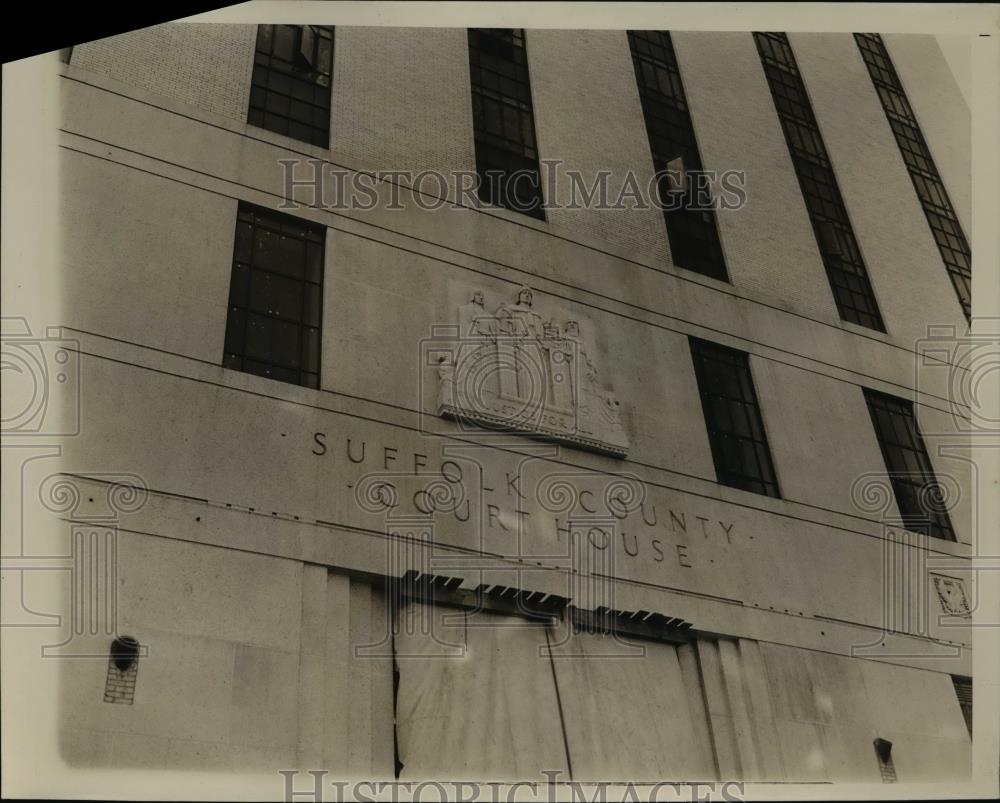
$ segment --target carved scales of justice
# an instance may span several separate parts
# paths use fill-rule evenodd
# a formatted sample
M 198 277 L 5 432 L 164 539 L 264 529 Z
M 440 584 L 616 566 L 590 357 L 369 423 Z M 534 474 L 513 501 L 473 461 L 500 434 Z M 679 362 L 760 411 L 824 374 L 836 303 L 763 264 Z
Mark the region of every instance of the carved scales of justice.
M 562 328 L 553 320 L 545 321 L 533 308 L 533 292 L 524 286 L 513 303 L 503 302 L 491 313 L 486 310 L 482 291 L 458 309 L 459 335 L 454 347 L 438 361 L 439 384 L 438 415 L 497 429 L 528 434 L 619 457 L 626 456 L 629 444 L 622 425 L 619 401 L 599 385 L 598 375 L 575 320 L 565 321 Z

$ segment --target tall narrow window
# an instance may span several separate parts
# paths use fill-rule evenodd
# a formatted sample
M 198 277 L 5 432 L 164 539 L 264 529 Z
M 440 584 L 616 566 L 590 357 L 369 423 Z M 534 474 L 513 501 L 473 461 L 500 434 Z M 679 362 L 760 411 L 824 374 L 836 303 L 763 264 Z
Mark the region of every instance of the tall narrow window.
M 248 119 L 249 123 L 305 142 L 328 148 L 329 142 L 334 29 L 328 26 L 263 24 L 258 26 Z
M 865 388 L 865 396 L 878 441 L 880 445 L 904 527 L 909 530 L 952 541 L 956 540 L 947 512 L 940 497 L 940 489 L 924 444 L 918 430 L 911 402 Z
M 840 316 L 844 320 L 879 331 L 886 331 L 861 253 L 801 76 L 785 33 L 754 33 L 756 44 L 826 271 Z
M 690 345 L 717 477 L 720 483 L 752 492 L 776 497 L 780 495 L 750 370 L 747 354 L 707 341 L 691 338 Z
M 519 29 L 468 29 L 468 40 L 475 146 L 480 198 L 483 202 L 507 208 L 544 220 L 543 202 L 524 31 Z
M 311 388 L 318 388 L 319 380 L 325 228 L 296 218 L 241 203 L 238 212 L 223 366 Z
M 952 675 L 953 685 L 970 737 L 972 736 L 973 698 L 972 678 Z
M 628 36 L 654 167 L 659 177 L 658 190 L 664 208 L 669 242 L 674 264 L 724 281 L 728 278 L 714 213 L 701 197 L 706 189 L 695 180 L 685 180 L 687 176 L 697 177 L 702 164 L 670 34 L 666 31 L 629 31 Z
M 901 83 L 881 37 L 877 34 L 855 34 L 855 38 L 899 147 L 906 166 L 966 318 L 971 320 L 971 250 Z

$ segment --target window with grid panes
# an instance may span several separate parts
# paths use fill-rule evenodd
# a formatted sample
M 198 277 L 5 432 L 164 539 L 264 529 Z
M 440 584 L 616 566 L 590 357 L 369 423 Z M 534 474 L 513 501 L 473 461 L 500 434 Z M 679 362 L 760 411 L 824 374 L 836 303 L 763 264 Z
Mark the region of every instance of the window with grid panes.
M 238 370 L 312 388 L 319 387 L 325 228 L 287 215 L 241 203 L 238 211 L 223 366 Z
M 507 208 L 544 220 L 543 202 L 524 31 L 519 29 L 474 29 L 468 29 L 468 40 L 475 147 L 480 199 L 486 203 Z
M 971 319 L 971 250 L 901 83 L 881 37 L 877 34 L 855 34 L 856 41 L 899 147 L 906 166 L 966 318 Z
M 786 35 L 782 33 L 758 33 L 754 37 L 768 83 L 840 316 L 844 320 L 879 331 L 886 331 L 867 271 L 802 79 Z
M 666 31 L 629 31 L 628 36 L 647 133 L 655 170 L 661 175 L 658 187 L 661 201 L 666 206 L 665 217 L 671 253 L 675 265 L 726 281 L 728 277 L 713 210 L 700 208 L 694 199 L 699 189 L 693 182 L 688 182 L 685 189 L 678 191 L 665 171 L 681 168 L 686 171 L 701 171 L 702 164 L 670 34 Z M 680 192 L 680 197 L 674 196 L 668 203 L 668 197 L 675 192 Z
M 273 25 L 258 25 L 248 119 L 248 123 L 322 147 L 328 147 L 329 141 L 334 34 L 333 26 Z
M 941 498 L 940 489 L 924 444 L 919 433 L 911 402 L 865 388 L 864 393 L 878 441 L 881 449 L 904 527 L 909 530 L 952 541 L 956 540 L 950 520 Z
M 725 485 L 775 497 L 780 495 L 746 353 L 703 340 L 690 338 L 690 346 L 708 434 L 718 481 Z

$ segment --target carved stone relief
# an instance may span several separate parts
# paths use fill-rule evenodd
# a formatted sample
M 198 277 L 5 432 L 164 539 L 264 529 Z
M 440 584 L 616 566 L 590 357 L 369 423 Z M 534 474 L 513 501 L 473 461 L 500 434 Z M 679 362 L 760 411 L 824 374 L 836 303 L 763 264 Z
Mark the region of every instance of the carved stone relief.
M 941 606 L 942 612 L 949 615 L 962 616 L 970 616 L 971 612 L 962 580 L 939 575 L 932 575 L 934 587 Z
M 622 424 L 620 402 L 602 382 L 592 358 L 592 350 L 577 321 L 546 319 L 535 309 L 532 290 L 524 286 L 513 299 L 488 310 L 483 292 L 477 292 L 458 311 L 459 338 L 450 354 L 440 358 L 438 365 L 439 381 L 438 414 L 487 427 L 533 435 L 624 458 L 630 445 Z

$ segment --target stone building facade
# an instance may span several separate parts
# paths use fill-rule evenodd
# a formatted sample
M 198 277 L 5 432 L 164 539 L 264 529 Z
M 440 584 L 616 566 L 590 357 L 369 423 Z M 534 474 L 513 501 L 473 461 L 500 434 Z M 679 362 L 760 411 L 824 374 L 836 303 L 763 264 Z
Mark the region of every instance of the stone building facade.
M 309 206 L 308 170 L 477 172 L 477 139 L 467 30 L 336 27 L 333 33 L 328 147 L 249 122 L 259 41 L 256 25 L 169 24 L 75 47 L 61 68 L 61 237 L 65 335 L 79 344 L 80 433 L 63 444 L 64 473 L 78 491 L 67 527 L 99 519 L 122 484 L 142 498 L 114 509 L 114 622 L 104 612 L 73 642 L 94 660 L 67 662 L 61 673 L 59 741 L 73 766 L 317 770 L 352 778 L 578 779 L 805 781 L 918 781 L 968 777 L 972 742 L 961 703 L 971 672 L 970 611 L 977 595 L 968 559 L 975 549 L 974 482 L 949 358 L 924 359 L 927 343 L 960 339 L 969 327 L 856 38 L 847 33 L 788 35 L 886 330 L 841 320 L 753 33 L 670 32 L 703 168 L 744 172 L 747 203 L 714 214 L 728 278 L 714 278 L 676 264 L 660 209 L 549 208 L 542 220 L 507 208 L 424 204 L 405 179 L 372 181 L 372 209 Z M 556 184 L 610 170 L 613 195 L 628 170 L 647 183 L 655 170 L 627 31 L 529 30 L 523 33 L 538 159 L 559 161 Z M 228 353 L 236 293 L 241 232 L 320 259 L 318 278 L 288 291 L 319 295 L 317 370 L 296 382 L 259 375 Z M 964 232 L 970 222 L 969 112 L 932 36 L 885 35 L 885 44 Z M 704 343 L 745 357 L 750 396 L 772 466 L 773 494 L 722 482 L 696 359 Z M 945 491 L 952 538 L 918 532 L 900 506 L 867 402 L 869 391 L 911 403 L 931 468 Z M 570 365 L 568 394 L 510 424 L 502 400 L 518 393 L 542 358 L 555 394 L 559 365 Z M 478 369 L 449 364 L 467 346 L 480 356 L 496 392 L 486 401 L 461 396 Z M 117 667 L 111 640 L 127 634 L 142 648 Z

